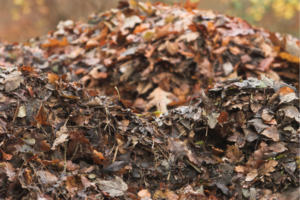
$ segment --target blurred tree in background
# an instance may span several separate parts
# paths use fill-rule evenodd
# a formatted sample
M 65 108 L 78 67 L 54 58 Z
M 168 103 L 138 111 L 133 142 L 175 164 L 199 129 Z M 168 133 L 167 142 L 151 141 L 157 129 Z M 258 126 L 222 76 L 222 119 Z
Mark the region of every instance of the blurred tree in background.
M 263 27 L 272 31 L 285 32 L 292 34 L 295 36 L 299 36 L 299 15 L 300 5 L 299 0 L 230 0 L 231 6 L 232 4 L 232 9 L 230 9 L 225 13 L 231 15 L 238 16 L 246 20 L 252 24 L 259 26 L 263 25 Z M 229 0 L 221 0 L 224 2 Z
M 31 38 L 46 34 L 49 30 L 55 30 L 59 21 L 70 19 L 76 21 L 87 21 L 87 17 L 91 14 L 100 12 L 114 7 L 118 4 L 118 0 L 112 0 L 108 1 L 100 0 L 41 0 L 0 0 L 1 9 L 0 16 L 1 40 L 6 40 L 11 42 L 18 41 L 25 41 Z M 289 33 L 295 36 L 299 35 L 299 0 L 200 0 L 199 9 L 210 9 L 220 13 L 240 17 L 248 21 L 252 24 L 263 27 L 271 31 Z M 179 3 L 183 0 L 160 0 L 168 4 Z M 148 0 L 151 2 L 157 2 L 153 0 Z M 138 0 L 144 2 L 147 0 Z

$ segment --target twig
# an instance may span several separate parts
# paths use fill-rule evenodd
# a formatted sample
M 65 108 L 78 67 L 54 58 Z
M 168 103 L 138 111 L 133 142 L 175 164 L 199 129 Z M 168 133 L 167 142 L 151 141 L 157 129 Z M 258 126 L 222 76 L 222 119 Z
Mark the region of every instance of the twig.
M 76 148 L 71 158 L 69 159 L 72 161 L 74 157 L 75 154 L 77 153 L 79 145 L 79 141 L 76 146 Z
M 176 138 L 178 138 L 183 135 L 186 131 L 184 131 Z
M 40 123 L 41 130 L 42 129 L 43 130 L 46 135 L 47 135 L 47 133 L 44 129 Z M 35 118 L 34 116 L 35 121 L 39 124 L 39 123 Z
M 112 153 L 115 146 L 115 142 L 111 151 L 110 151 L 108 155 L 110 155 Z
M 67 141 L 65 142 L 65 146 L 64 159 L 64 168 L 63 173 L 66 173 L 66 164 L 67 154 L 66 156 L 67 152 Z
M 121 99 L 120 94 L 118 89 L 115 85 L 115 88 L 118 94 L 119 98 L 120 101 Z
M 104 129 L 105 131 L 107 127 L 110 123 L 111 119 L 110 119 Z
M 18 98 L 18 102 L 15 114 L 14 115 L 12 123 L 14 123 L 15 120 L 17 116 L 19 108 L 20 100 Z
M 112 161 L 113 163 L 115 161 L 117 154 L 118 150 L 118 146 L 117 145 L 115 152 L 114 157 Z
M 28 163 L 33 170 L 34 172 L 33 176 L 37 176 L 36 171 L 36 170 L 33 164 L 29 162 L 30 163 Z M 38 182 L 40 183 L 43 194 L 45 192 L 45 188 L 44 190 L 43 185 L 40 179 L 41 178 L 37 178 Z
M 164 157 L 168 160 L 168 158 L 159 147 L 157 144 L 157 147 Z

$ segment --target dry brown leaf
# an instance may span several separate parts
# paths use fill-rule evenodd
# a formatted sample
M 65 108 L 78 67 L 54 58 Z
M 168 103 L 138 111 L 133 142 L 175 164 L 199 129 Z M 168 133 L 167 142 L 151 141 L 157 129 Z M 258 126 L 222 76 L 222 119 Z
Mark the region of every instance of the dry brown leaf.
M 0 147 L 0 151 L 2 152 L 2 160 L 11 160 L 13 156 L 9 154 L 6 154 Z
M 46 48 L 55 47 L 64 47 L 68 45 L 69 45 L 69 43 L 66 37 L 63 37 L 62 41 L 55 39 L 48 39 L 48 41 L 47 41 L 40 46 Z
M 130 121 L 128 120 L 121 120 L 123 121 L 118 121 L 118 129 L 121 130 L 121 134 L 124 134 L 127 130 L 128 129 L 127 126 L 129 125 Z
M 86 44 L 86 48 L 90 49 L 91 48 L 97 47 L 99 44 L 99 42 L 98 41 L 94 39 L 89 39 L 91 40 L 88 40 Z
M 174 200 L 178 200 L 179 198 L 179 196 L 173 191 L 171 191 L 167 189 L 163 190 L 165 191 L 157 190 L 156 190 L 153 196 L 153 199 L 163 199 Z
M 285 52 L 281 52 L 279 55 L 281 58 L 286 60 L 290 62 L 299 64 L 300 62 L 300 58 L 296 56 L 294 56 L 290 54 Z
M 147 104 L 145 110 L 147 111 L 153 107 L 154 106 L 156 106 L 156 109 L 161 111 L 162 112 L 166 112 L 167 110 L 167 105 L 173 101 L 169 98 L 175 98 L 175 97 L 172 93 L 168 92 L 166 92 L 159 87 L 157 87 L 147 98 L 147 99 L 151 99 Z
M 229 158 L 229 161 L 233 163 L 237 163 L 242 161 L 244 157 L 243 154 L 243 152 L 239 150 L 239 148 L 236 143 L 235 145 L 229 146 L 231 145 L 227 145 L 227 149 L 226 154 L 227 158 Z
M 43 105 L 41 105 L 37 114 L 35 117 L 35 118 L 39 124 L 44 125 L 49 125 L 51 124 L 46 121 L 48 121 L 48 117 L 44 109 Z
M 137 88 L 136 89 L 139 94 L 143 94 L 147 92 L 147 91 L 153 87 L 153 85 L 151 81 L 140 81 L 138 84 Z
M 245 173 L 244 172 L 244 167 L 239 165 L 240 166 L 237 166 L 233 169 L 237 172 Z
M 270 172 L 272 172 L 276 170 L 274 167 L 279 163 L 275 160 L 272 160 L 268 161 L 269 162 L 263 164 L 263 165 L 259 167 L 258 172 L 258 173 L 261 177 L 263 175 L 270 176 Z
M 265 59 L 261 61 L 260 66 L 260 70 L 263 71 L 267 71 L 270 67 L 273 61 L 274 61 L 274 57 L 268 57 L 270 58 L 265 58 Z
M 118 145 L 118 149 L 121 154 L 125 154 L 126 152 L 126 150 L 124 150 L 124 146 L 125 142 L 124 140 L 120 138 L 116 138 Z
M 245 116 L 243 112 L 244 111 L 239 110 L 236 115 L 237 126 L 238 125 L 240 127 L 242 127 L 246 121 Z
M 92 156 L 93 161 L 97 164 L 103 164 L 103 162 L 105 159 L 102 153 L 95 150 L 94 149 Z
M 112 180 L 107 181 L 105 180 L 98 180 L 99 187 L 101 190 L 110 194 L 110 196 L 114 197 L 117 196 L 123 196 L 127 190 L 128 188 L 127 184 L 120 178 L 117 176 Z
M 65 142 L 66 141 L 68 141 L 67 137 L 68 138 L 69 136 L 69 132 L 66 126 L 66 124 L 62 126 L 59 131 L 56 132 L 56 138 L 52 146 L 51 150 L 55 150 L 58 145 Z
M 89 186 L 94 186 L 96 185 L 88 180 L 88 179 L 81 175 L 80 177 L 81 179 L 82 185 L 86 188 L 91 187 Z
M 7 162 L 2 162 L 4 163 L 0 163 L 0 166 L 3 166 L 4 169 L 6 174 L 7 174 L 9 182 L 10 181 L 14 181 L 16 175 L 15 171 L 16 171 L 14 167 L 9 163 Z
M 140 198 L 144 198 L 149 197 L 150 199 L 151 195 L 150 192 L 146 189 L 142 189 L 144 190 L 140 190 L 138 193 L 138 195 Z
M 217 119 L 219 123 L 223 123 L 228 121 L 229 119 L 228 112 L 222 111 L 218 117 Z
M 270 150 L 275 151 L 273 152 L 281 153 L 288 150 L 285 146 L 286 146 L 286 144 L 282 142 L 274 142 L 268 146 Z
M 154 36 L 153 36 L 155 40 L 166 36 L 169 34 L 169 30 L 172 25 L 172 23 L 168 23 L 168 24 L 164 26 L 161 28 L 156 27 L 155 29 Z
M 48 74 L 48 78 L 47 76 L 49 83 L 54 84 L 56 84 L 56 81 L 58 81 L 59 77 L 57 74 L 49 73 Z
M 81 180 L 82 179 L 77 178 L 77 176 L 68 176 L 66 182 L 66 189 L 72 194 L 73 194 L 82 189 L 83 187 Z
M 177 138 L 173 138 L 169 137 L 168 140 L 168 148 L 170 151 L 170 152 L 174 154 L 176 158 L 180 158 L 179 157 L 187 155 L 190 152 L 187 147 L 187 144 L 183 142 Z
M 178 47 L 179 49 L 178 43 L 173 42 L 169 42 L 168 39 L 165 43 L 166 48 L 171 55 L 173 55 L 177 53 L 178 51 Z
M 257 176 L 258 174 L 258 170 L 256 169 L 252 169 L 247 175 L 245 179 L 245 181 L 250 181 L 254 180 Z
M 273 119 L 274 115 L 275 114 L 270 113 L 267 109 L 264 109 L 262 113 L 262 118 L 264 121 L 265 122 L 269 122 Z
M 275 141 L 279 141 L 279 134 L 277 129 L 276 126 L 272 125 L 271 126 L 266 128 L 262 133 L 261 131 L 261 134 L 266 136 L 266 137 L 270 138 L 274 141 L 277 142 Z
M 275 160 L 271 160 L 267 162 L 262 165 L 257 169 L 252 169 L 247 175 L 245 180 L 247 181 L 251 181 L 255 179 L 258 176 L 270 176 L 270 172 L 272 172 L 276 170 L 274 167 L 279 163 Z
M 39 170 L 41 171 L 37 171 L 38 176 L 40 177 L 41 183 L 45 185 L 47 187 L 52 187 L 56 182 L 57 184 L 58 178 L 56 176 L 51 173 L 47 171 Z

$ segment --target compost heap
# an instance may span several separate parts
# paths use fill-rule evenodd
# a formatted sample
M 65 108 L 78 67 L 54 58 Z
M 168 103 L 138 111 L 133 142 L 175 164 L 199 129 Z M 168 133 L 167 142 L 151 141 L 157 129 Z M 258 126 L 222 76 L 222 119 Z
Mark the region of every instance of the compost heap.
M 296 199 L 299 195 L 299 125 L 300 119 L 298 86 L 299 42 L 292 38 L 268 32 L 251 26 L 243 20 L 209 12 L 174 6 L 170 7 L 160 3 L 152 5 L 139 2 L 139 6 L 122 2 L 118 8 L 92 16 L 88 24 L 68 21 L 60 23 L 57 30 L 44 37 L 32 40 L 27 44 L 11 44 L 1 43 L 0 105 L 1 159 L 0 197 L 10 199 L 190 199 Z

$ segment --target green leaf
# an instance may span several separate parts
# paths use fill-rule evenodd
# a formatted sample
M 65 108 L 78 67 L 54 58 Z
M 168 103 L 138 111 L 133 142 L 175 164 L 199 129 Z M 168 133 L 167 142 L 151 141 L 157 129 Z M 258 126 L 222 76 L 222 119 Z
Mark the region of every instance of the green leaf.
M 196 145 L 203 145 L 204 143 L 204 141 L 199 141 L 194 144 Z
M 285 154 L 281 155 L 280 155 L 276 157 L 276 160 L 278 160 L 285 156 Z

